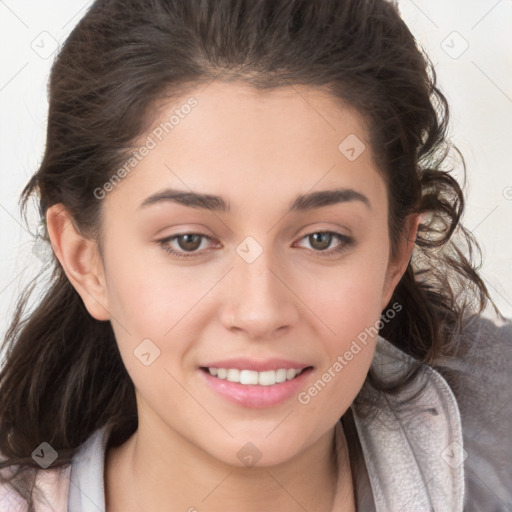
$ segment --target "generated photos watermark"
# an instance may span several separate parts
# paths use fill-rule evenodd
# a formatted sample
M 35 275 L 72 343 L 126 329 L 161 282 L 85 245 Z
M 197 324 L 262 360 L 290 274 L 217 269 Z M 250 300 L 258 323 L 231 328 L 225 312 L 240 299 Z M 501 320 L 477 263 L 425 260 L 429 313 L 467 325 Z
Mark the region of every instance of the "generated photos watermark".
M 198 104 L 197 98 L 191 97 L 185 103 L 175 110 L 173 114 L 166 120 L 158 125 L 147 137 L 145 141 L 132 155 L 101 187 L 97 187 L 93 192 L 94 197 L 99 200 L 103 199 L 108 193 L 114 190 L 115 186 L 119 183 L 154 149 L 158 146 L 158 143 L 186 118 Z
M 362 349 L 361 345 L 366 346 L 369 338 L 377 336 L 380 330 L 396 316 L 402 309 L 402 305 L 396 302 L 382 314 L 380 318 L 373 326 L 367 327 L 353 340 L 349 348 L 342 355 L 338 355 L 335 362 L 306 390 L 299 393 L 297 397 L 300 404 L 305 405 L 309 404 L 313 398 L 319 394 L 354 358 Z

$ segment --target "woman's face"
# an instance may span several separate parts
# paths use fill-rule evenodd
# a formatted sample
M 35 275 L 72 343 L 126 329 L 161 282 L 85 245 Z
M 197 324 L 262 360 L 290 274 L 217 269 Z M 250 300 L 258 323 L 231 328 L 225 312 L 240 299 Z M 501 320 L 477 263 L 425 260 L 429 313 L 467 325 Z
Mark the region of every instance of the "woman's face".
M 135 385 L 139 412 L 139 426 L 159 439 L 178 438 L 224 462 L 240 466 L 261 457 L 259 465 L 276 464 L 288 460 L 324 435 L 346 411 L 362 386 L 373 357 L 376 340 L 372 335 L 400 274 L 389 261 L 388 204 L 385 184 L 372 161 L 366 132 L 357 113 L 317 90 L 298 86 L 261 93 L 245 85 L 214 82 L 158 110 L 158 118 L 136 146 L 138 164 L 129 171 L 101 200 L 104 215 L 102 228 L 104 303 L 125 365 Z M 245 382 L 266 381 L 268 385 L 236 383 L 210 375 L 205 367 L 231 369 L 227 376 L 235 381 L 243 369 Z M 308 368 L 293 380 L 271 384 L 273 378 L 283 379 L 287 368 Z M 180 201 L 169 199 L 176 192 L 189 194 Z M 210 196 L 208 201 L 193 199 L 192 193 Z

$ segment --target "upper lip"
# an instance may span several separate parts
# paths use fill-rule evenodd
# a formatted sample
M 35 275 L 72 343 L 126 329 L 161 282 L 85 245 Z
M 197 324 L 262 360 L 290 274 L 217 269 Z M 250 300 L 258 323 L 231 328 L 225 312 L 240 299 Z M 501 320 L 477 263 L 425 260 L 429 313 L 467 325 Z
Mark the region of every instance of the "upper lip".
M 216 361 L 207 364 L 201 367 L 247 370 L 250 370 L 259 372 L 271 370 L 286 369 L 298 369 L 300 370 L 312 366 L 306 364 L 300 363 L 290 360 L 278 358 L 259 360 L 244 358 L 232 358 L 228 359 Z

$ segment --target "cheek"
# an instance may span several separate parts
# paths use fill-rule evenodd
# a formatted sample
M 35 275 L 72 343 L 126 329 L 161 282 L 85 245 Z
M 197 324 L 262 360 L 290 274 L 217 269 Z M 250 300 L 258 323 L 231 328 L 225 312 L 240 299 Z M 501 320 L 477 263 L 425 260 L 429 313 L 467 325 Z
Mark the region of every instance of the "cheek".
M 338 371 L 343 373 L 343 379 L 347 379 L 346 383 L 351 387 L 360 381 L 359 376 L 365 374 L 373 356 L 373 350 L 378 332 L 378 325 L 380 317 L 380 295 L 376 290 L 375 283 L 367 275 L 365 279 L 354 277 L 339 287 L 338 293 L 325 307 L 323 317 L 330 328 L 329 333 L 324 336 L 325 347 L 328 354 L 327 368 L 341 359 L 342 368 L 337 364 Z
M 205 295 L 218 279 L 217 273 L 207 272 L 200 273 L 194 267 L 176 266 L 147 263 L 147 258 L 139 258 L 132 252 L 130 259 L 118 259 L 119 264 L 112 268 L 108 275 L 109 299 L 114 320 L 112 324 L 123 361 L 137 389 L 150 391 L 162 386 L 162 390 L 170 387 L 170 376 L 165 370 L 171 371 L 179 378 L 177 370 L 188 363 L 188 358 L 196 340 L 200 338 L 201 330 L 204 326 L 205 304 L 209 303 Z M 146 367 L 143 354 L 149 352 L 150 365 Z
M 326 328 L 321 328 L 323 334 L 319 342 L 323 356 L 314 379 L 307 388 L 303 389 L 297 398 L 299 402 L 312 417 L 327 417 L 332 422 L 336 421 L 348 408 L 355 398 L 363 385 L 373 358 L 378 332 L 377 326 L 380 316 L 380 302 L 374 281 L 367 274 L 364 278 L 349 272 L 345 278 L 339 280 L 338 285 L 327 294 L 323 294 L 318 289 L 318 300 L 314 307 Z M 328 295 L 330 300 L 322 301 Z
M 190 348 L 191 341 L 197 338 L 192 330 L 198 327 L 194 323 L 194 314 L 193 305 L 198 302 L 200 286 L 192 280 L 181 275 L 179 271 L 175 271 L 172 277 L 162 275 L 162 269 L 140 262 L 136 265 L 136 258 L 131 258 L 129 267 L 130 273 L 126 272 L 128 265 L 119 265 L 110 277 L 112 308 L 115 319 L 112 323 L 122 360 L 137 390 L 152 407 L 161 407 L 160 398 L 165 396 L 166 403 L 172 404 L 176 394 L 176 407 L 183 398 L 180 394 L 180 389 L 173 377 L 182 380 L 175 369 L 180 367 Z
M 366 244 L 343 261 L 343 263 L 320 274 L 316 272 L 316 279 L 311 275 L 307 281 L 316 283 L 313 287 L 309 287 L 309 292 L 304 288 L 303 293 L 308 293 L 308 303 L 324 325 L 322 338 L 328 357 L 325 363 L 325 371 L 337 362 L 336 367 L 330 369 L 337 375 L 333 388 L 337 388 L 345 394 L 344 388 L 350 395 L 350 388 L 355 393 L 363 382 L 371 362 L 380 325 L 382 294 L 386 273 L 389 247 L 384 236 L 375 236 Z M 338 362 L 341 355 L 343 360 Z
M 367 250 L 355 252 L 338 266 L 320 271 L 312 269 L 304 284 L 303 293 L 311 307 L 335 334 L 333 338 L 340 336 L 344 339 L 355 336 L 366 327 L 374 324 L 381 314 L 382 293 L 384 284 L 387 264 L 387 248 L 368 247 Z
M 110 255 L 111 261 L 116 262 L 108 267 L 107 282 L 110 311 L 120 323 L 126 323 L 127 330 L 138 336 L 162 338 L 201 298 L 211 285 L 211 280 L 204 279 L 191 267 L 170 266 L 162 262 L 162 256 L 158 255 L 158 261 L 149 262 L 149 258 L 154 258 L 154 253 L 134 248 L 126 253 L 130 256 L 123 256 L 118 249 L 113 249 Z

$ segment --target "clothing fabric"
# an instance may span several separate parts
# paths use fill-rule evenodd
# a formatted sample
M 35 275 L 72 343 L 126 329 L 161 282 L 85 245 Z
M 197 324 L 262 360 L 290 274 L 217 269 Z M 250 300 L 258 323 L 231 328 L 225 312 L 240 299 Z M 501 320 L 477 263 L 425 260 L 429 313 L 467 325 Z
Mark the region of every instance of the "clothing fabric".
M 399 394 L 379 393 L 366 381 L 354 402 L 336 425 L 335 434 L 337 457 L 340 453 L 342 430 L 350 440 L 349 449 L 358 512 L 503 512 L 512 510 L 512 371 L 512 323 L 474 317 L 457 342 L 459 349 L 456 356 L 444 359 L 434 368 L 422 366 L 415 379 Z M 109 433 L 103 428 L 93 433 L 77 451 L 70 465 L 63 468 L 39 470 L 36 483 L 47 499 L 36 506 L 36 512 L 105 512 L 104 465 Z M 388 380 L 410 369 L 415 360 L 379 336 L 371 368 L 381 379 Z M 28 508 L 16 493 L 0 485 L 0 512 L 28 512 Z M 333 511 L 343 510 L 336 495 Z M 413 399 L 405 406 L 400 401 L 408 397 Z M 339 489 L 342 475 L 337 475 Z

